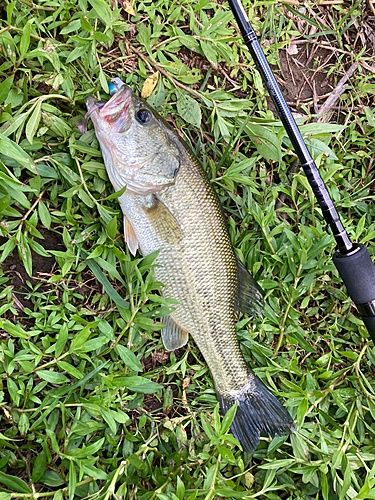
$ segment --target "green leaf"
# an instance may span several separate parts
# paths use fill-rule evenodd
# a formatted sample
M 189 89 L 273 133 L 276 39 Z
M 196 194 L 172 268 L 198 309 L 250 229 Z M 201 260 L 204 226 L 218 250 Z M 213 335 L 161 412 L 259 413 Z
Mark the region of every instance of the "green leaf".
M 38 163 L 36 167 L 38 174 L 42 177 L 50 178 L 54 179 L 58 179 L 58 175 L 55 169 L 51 166 L 47 165 L 43 163 Z
M 179 476 L 177 476 L 177 481 L 176 494 L 179 500 L 184 500 L 185 491 L 185 487 L 183 482 Z
M 64 384 L 69 382 L 69 380 L 66 376 L 61 373 L 48 370 L 38 370 L 37 373 L 40 378 L 48 382 L 55 384 Z
M 306 143 L 313 157 L 313 158 L 317 158 L 320 154 L 325 153 L 327 157 L 334 160 L 338 160 L 337 156 L 336 155 L 331 148 L 327 146 L 324 142 L 320 140 L 315 138 L 312 138 L 308 140 L 307 139 Z
M 106 27 L 111 28 L 112 26 L 112 13 L 107 2 L 104 1 L 106 0 L 88 0 L 98 16 L 102 21 Z
M 321 472 L 321 488 L 322 492 L 323 500 L 329 500 L 329 489 L 328 485 L 327 476 L 325 473 Z
M 257 150 L 260 155 L 266 159 L 275 161 L 280 162 L 282 158 L 280 141 L 277 136 L 273 133 L 266 127 L 252 124 L 253 125 L 248 124 L 245 128 L 249 135 Z
M 3 246 L 3 250 L 0 259 L 0 263 L 2 263 L 14 249 L 16 245 L 13 239 L 9 239 Z
M 82 15 L 80 17 L 80 22 L 83 29 L 92 34 L 93 28 L 86 18 Z
M 99 74 L 99 79 L 101 86 L 105 93 L 109 94 L 108 80 L 101 68 L 100 67 Z
M 95 456 L 96 453 L 102 448 L 105 441 L 105 436 L 97 441 L 96 442 L 84 447 L 78 455 L 75 455 L 79 458 L 85 458 L 91 456 Z
M 236 413 L 237 407 L 238 407 L 238 403 L 237 402 L 227 411 L 222 420 L 221 427 L 221 434 L 225 434 L 228 430 L 231 424 Z
M 7 98 L 13 83 L 14 75 L 13 75 L 3 80 L 0 84 L 0 104 L 2 104 L 6 99 Z
M 116 304 L 118 306 L 123 309 L 129 309 L 129 303 L 123 299 L 113 287 L 108 280 L 96 262 L 92 259 L 88 259 L 86 253 L 81 250 L 82 255 L 86 263 L 95 276 L 98 281 L 102 284 L 105 290 L 108 295 Z
M 60 33 L 63 35 L 66 34 L 68 34 L 74 31 L 78 31 L 80 29 L 81 25 L 81 21 L 80 19 L 76 19 L 72 21 L 69 24 L 63 28 Z
M 136 376 L 129 376 L 125 377 L 120 377 L 113 380 L 113 383 L 121 387 L 126 387 L 135 392 L 147 394 L 151 394 L 162 390 L 163 386 L 149 380 L 144 377 Z
M 115 349 L 115 350 L 118 354 L 126 366 L 128 366 L 131 370 L 136 371 L 143 371 L 143 368 L 140 362 L 133 352 L 124 346 L 120 344 L 118 344 Z
M 346 465 L 344 473 L 344 479 L 342 487 L 339 498 L 339 500 L 344 500 L 345 497 L 351 485 L 351 469 L 349 461 L 346 460 L 344 455 L 343 462 L 346 461 Z
M 38 205 L 38 211 L 39 217 L 43 225 L 48 229 L 50 229 L 51 223 L 51 216 L 46 206 L 42 200 L 41 199 Z
M 117 426 L 116 422 L 113 417 L 108 411 L 104 410 L 102 410 L 102 415 L 104 419 L 108 425 L 113 434 L 115 435 L 117 431 Z
M 43 101 L 39 100 L 36 105 L 33 112 L 28 121 L 26 127 L 26 136 L 31 145 L 33 142 L 33 138 L 37 131 L 41 117 L 41 108 L 42 102 Z
M 46 469 L 47 461 L 44 451 L 41 451 L 43 452 L 37 454 L 33 467 L 32 472 L 32 482 L 35 483 L 39 482 L 39 481 L 42 477 Z
M 298 427 L 301 427 L 303 423 L 308 407 L 308 402 L 307 398 L 304 398 L 301 402 L 298 407 L 297 414 L 297 423 Z
M 14 337 L 18 338 L 27 339 L 29 338 L 29 334 L 19 325 L 17 323 L 17 325 L 7 320 L 4 320 L 2 324 L 2 328 L 9 334 Z
M 202 116 L 200 107 L 197 101 L 192 98 L 191 97 L 181 93 L 177 102 L 177 109 L 181 117 L 187 122 L 199 128 L 201 124 L 201 120 Z
M 356 495 L 356 499 L 367 499 L 370 491 L 370 486 L 368 481 L 366 480 L 365 482 L 359 491 L 357 497 Z M 325 498 L 324 500 L 326 500 Z
M 16 492 L 21 493 L 29 494 L 32 493 L 32 492 L 28 485 L 21 479 L 17 477 L 12 476 L 0 471 L 0 483 L 4 485 L 8 488 Z
M 79 333 L 79 334 L 74 337 L 71 343 L 69 350 L 69 352 L 74 353 L 78 348 L 84 344 L 91 334 L 93 329 L 99 324 L 100 320 L 87 324 Z
M 68 337 L 68 331 L 67 326 L 65 323 L 60 330 L 58 336 L 55 346 L 55 357 L 59 357 L 63 351 L 67 341 Z
M 24 266 L 27 273 L 31 278 L 32 275 L 32 260 L 30 247 L 28 243 L 24 237 L 22 237 L 21 241 L 17 246 L 19 256 Z
M 41 479 L 41 482 L 46 485 L 52 487 L 58 487 L 65 484 L 65 482 L 61 475 L 54 471 L 47 470 L 43 475 Z
M 0 198 L 0 213 L 1 213 L 8 208 L 9 208 L 10 202 L 10 195 L 7 195 Z
M 69 54 L 66 61 L 67 64 L 72 62 L 77 59 L 83 56 L 83 54 L 89 50 L 90 46 L 90 42 L 86 42 L 86 43 L 79 44 L 79 45 L 75 47 L 75 49 L 71 52 Z
M 73 461 L 70 461 L 69 470 L 69 477 L 68 486 L 69 500 L 73 500 L 76 488 L 77 476 L 75 468 L 74 463 Z
M 19 145 L 4 135 L 0 133 L 0 153 L 13 159 L 34 173 L 36 172 L 36 168 L 33 163 L 32 159 Z
M 26 436 L 30 426 L 29 419 L 26 413 L 22 413 L 18 423 L 18 427 L 21 435 L 24 436 Z
M 100 469 L 89 464 L 83 465 L 84 470 L 88 476 L 88 477 L 100 480 L 107 480 L 108 478 L 108 474 L 107 474 L 103 471 Z M 125 486 L 124 484 L 123 482 L 123 486 Z M 124 494 L 123 499 L 125 496 Z
M 106 228 L 108 235 L 111 239 L 115 239 L 117 232 L 117 218 L 115 215 L 108 224 L 107 223 Z
M 130 419 L 130 418 L 125 412 L 119 411 L 108 410 L 108 411 L 111 415 L 115 421 L 121 424 L 126 424 Z
M 224 487 L 224 488 L 217 489 L 215 493 L 218 497 L 222 497 L 232 499 L 245 499 L 247 496 L 250 500 L 251 496 L 250 498 L 245 491 L 237 491 L 230 488 L 228 488 Z M 268 496 L 269 499 L 274 498 L 276 497 L 272 497 Z
M 23 28 L 20 43 L 20 53 L 22 59 L 27 52 L 30 44 L 31 23 L 29 22 L 31 21 L 27 22 Z
M 235 460 L 233 454 L 231 450 L 224 446 L 218 446 L 217 450 L 225 461 L 232 463 L 235 463 Z
M 212 427 L 208 421 L 208 419 L 206 415 L 205 414 L 201 414 L 201 422 L 203 430 L 210 439 L 215 437 L 214 431 L 213 431 Z
M 72 365 L 71 364 L 64 361 L 58 361 L 57 364 L 60 369 L 67 372 L 69 374 L 79 380 L 83 378 L 84 375 Z
M 117 199 L 125 193 L 127 187 L 126 185 L 120 190 L 115 192 L 110 194 L 110 195 L 102 199 L 103 201 L 114 200 L 112 199 Z

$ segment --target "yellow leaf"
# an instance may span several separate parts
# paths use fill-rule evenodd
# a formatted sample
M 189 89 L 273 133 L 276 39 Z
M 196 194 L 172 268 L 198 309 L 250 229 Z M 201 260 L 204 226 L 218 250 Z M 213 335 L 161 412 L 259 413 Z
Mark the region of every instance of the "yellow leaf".
M 122 4 L 123 7 L 126 12 L 131 15 L 135 16 L 135 12 L 133 7 L 129 1 L 128 0 L 124 0 Z
M 145 81 L 142 89 L 141 96 L 143 98 L 148 98 L 151 94 L 157 84 L 158 80 L 159 73 L 157 72 L 145 79 Z

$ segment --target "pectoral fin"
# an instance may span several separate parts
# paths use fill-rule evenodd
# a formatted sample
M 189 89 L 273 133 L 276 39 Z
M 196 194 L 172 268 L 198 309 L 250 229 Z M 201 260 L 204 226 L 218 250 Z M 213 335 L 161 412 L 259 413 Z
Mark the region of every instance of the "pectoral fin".
M 162 240 L 168 243 L 173 244 L 177 243 L 181 241 L 182 235 L 181 229 L 175 217 L 166 206 L 162 202 L 155 194 L 145 197 L 144 206 L 144 210 L 155 231 Z
M 133 228 L 131 224 L 125 215 L 123 219 L 124 233 L 124 238 L 132 255 L 135 256 L 136 253 L 139 245 L 138 240 L 136 236 Z
M 177 324 L 173 318 L 169 315 L 162 319 L 165 328 L 161 332 L 161 334 L 164 346 L 167 351 L 172 351 L 177 349 L 185 345 L 188 341 L 189 336 L 188 332 Z
M 237 301 L 234 309 L 250 316 L 258 316 L 262 313 L 264 304 L 263 297 L 263 291 L 242 263 L 236 255 L 238 282 L 238 290 Z

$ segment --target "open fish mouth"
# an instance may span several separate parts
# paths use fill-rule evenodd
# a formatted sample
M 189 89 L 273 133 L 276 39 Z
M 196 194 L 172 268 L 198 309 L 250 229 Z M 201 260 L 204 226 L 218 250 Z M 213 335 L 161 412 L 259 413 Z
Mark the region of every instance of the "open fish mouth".
M 129 121 L 129 112 L 132 90 L 126 85 L 122 86 L 103 107 L 101 113 L 101 117 L 106 121 L 111 124 L 111 128 L 115 131 L 121 131 L 122 128 L 125 122 Z
M 86 115 L 77 122 L 77 127 L 83 135 L 87 132 L 87 127 L 88 121 L 97 110 L 102 110 L 101 115 L 102 119 L 103 119 L 110 124 L 113 131 L 117 132 L 121 131 L 125 123 L 129 121 L 129 111 L 132 91 L 125 83 L 112 97 L 109 101 L 98 101 L 92 96 L 86 97 L 86 105 L 88 108 Z

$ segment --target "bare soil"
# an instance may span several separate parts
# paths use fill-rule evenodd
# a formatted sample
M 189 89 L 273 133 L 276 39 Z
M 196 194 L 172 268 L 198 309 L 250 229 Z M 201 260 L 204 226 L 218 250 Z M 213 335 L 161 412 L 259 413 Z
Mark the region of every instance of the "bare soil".
M 18 300 L 23 307 L 31 308 L 32 304 L 29 300 L 25 298 L 25 294 L 30 293 L 30 288 L 27 284 L 28 281 L 34 287 L 41 278 L 48 279 L 54 272 L 56 265 L 54 256 L 48 257 L 44 257 L 32 251 L 32 277 L 29 276 L 25 270 L 24 266 L 19 257 L 16 247 L 11 254 L 4 261 L 1 266 L 5 276 L 11 278 L 11 284 Z M 47 250 L 64 250 L 64 246 L 60 234 L 56 232 L 40 226 L 38 230 L 45 239 L 37 241 Z M 0 238 L 0 245 L 8 241 L 4 238 Z

